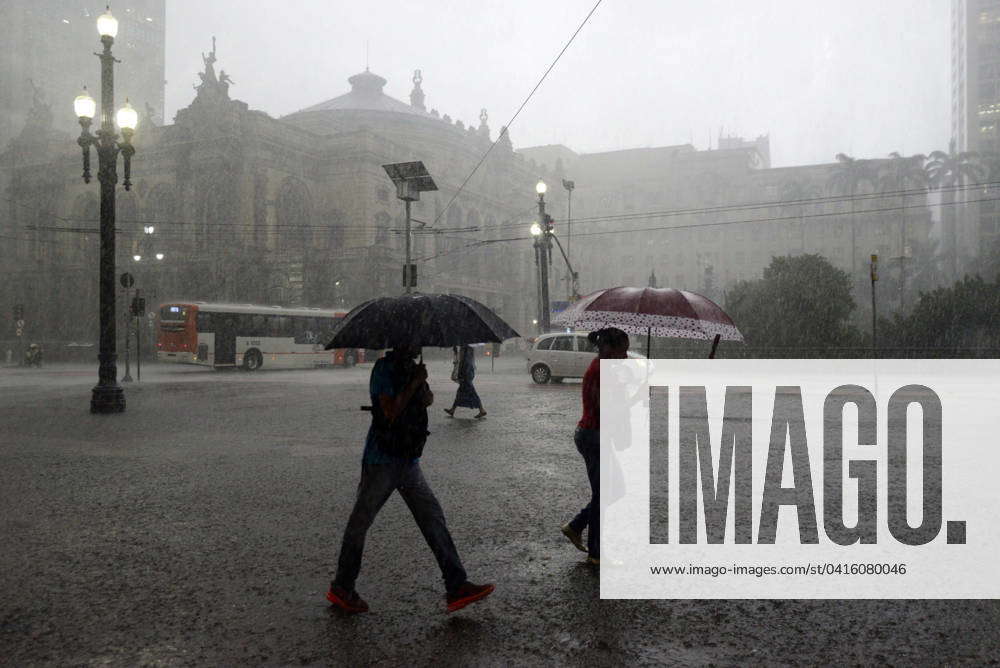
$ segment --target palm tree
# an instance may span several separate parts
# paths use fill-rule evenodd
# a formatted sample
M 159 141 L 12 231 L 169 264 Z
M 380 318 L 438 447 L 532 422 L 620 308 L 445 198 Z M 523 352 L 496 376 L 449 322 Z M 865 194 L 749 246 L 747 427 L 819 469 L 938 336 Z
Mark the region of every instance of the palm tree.
M 855 222 L 856 204 L 856 196 L 862 184 L 867 183 L 874 187 L 877 181 L 874 165 L 871 160 L 860 160 L 839 152 L 835 157 L 837 164 L 829 182 L 830 187 L 836 191 L 849 196 L 851 208 L 851 272 L 852 280 L 857 280 L 856 226 Z
M 816 186 L 810 182 L 800 179 L 796 179 L 784 183 L 781 187 L 781 196 L 784 202 L 793 203 L 798 203 L 798 209 L 800 233 L 800 252 L 804 254 L 806 249 L 806 239 L 804 219 L 804 210 L 806 201 L 814 197 L 818 194 Z
M 947 153 L 938 150 L 931 153 L 926 167 L 931 187 L 943 190 L 944 215 L 942 216 L 943 232 L 951 277 L 957 279 L 958 267 L 957 211 L 955 211 L 955 190 L 972 183 L 980 181 L 983 171 L 977 161 L 978 155 L 973 152 L 956 152 L 953 141 Z
M 927 159 L 925 155 L 921 154 L 905 157 L 896 151 L 890 154 L 890 161 L 885 165 L 879 178 L 879 189 L 883 192 L 896 191 L 900 197 L 900 239 L 899 306 L 900 310 L 904 309 L 906 273 L 905 263 L 909 260 L 906 256 L 907 240 L 907 213 L 906 204 L 907 188 L 912 187 L 921 192 L 925 191 L 928 185 L 928 176 L 925 166 Z

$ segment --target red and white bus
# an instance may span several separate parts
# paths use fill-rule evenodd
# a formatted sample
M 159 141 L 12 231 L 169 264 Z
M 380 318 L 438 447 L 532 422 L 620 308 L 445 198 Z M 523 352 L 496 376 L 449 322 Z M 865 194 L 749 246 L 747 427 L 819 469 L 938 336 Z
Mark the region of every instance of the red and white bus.
M 337 310 L 197 302 L 161 304 L 157 320 L 157 356 L 160 361 L 197 364 L 215 367 L 239 367 L 252 371 L 264 368 L 309 368 L 334 365 L 351 366 L 364 360 L 364 349 L 348 349 L 324 350 L 336 320 L 345 316 L 347 311 Z

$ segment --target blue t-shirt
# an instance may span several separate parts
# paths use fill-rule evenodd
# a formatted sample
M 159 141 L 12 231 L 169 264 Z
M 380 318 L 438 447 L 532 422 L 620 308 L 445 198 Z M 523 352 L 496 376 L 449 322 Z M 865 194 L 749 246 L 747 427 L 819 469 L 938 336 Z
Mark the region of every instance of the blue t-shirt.
M 394 366 L 392 362 L 391 353 L 375 362 L 370 379 L 370 395 L 373 406 L 377 404 L 380 395 L 396 396 L 396 388 L 393 381 Z M 378 464 L 397 463 L 406 459 L 386 452 L 379 448 L 376 442 L 372 425 L 369 429 L 366 440 L 363 456 L 363 464 Z M 417 462 L 420 458 L 414 458 L 411 462 Z

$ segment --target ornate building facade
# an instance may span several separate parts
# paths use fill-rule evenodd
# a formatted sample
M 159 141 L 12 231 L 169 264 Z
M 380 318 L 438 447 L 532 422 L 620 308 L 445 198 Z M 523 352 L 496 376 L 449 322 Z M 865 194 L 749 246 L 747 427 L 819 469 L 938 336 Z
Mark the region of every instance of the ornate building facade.
M 131 192 L 117 191 L 117 272 L 131 271 L 149 301 L 194 300 L 348 308 L 368 298 L 402 292 L 404 209 L 381 165 L 422 159 L 440 188 L 413 204 L 413 258 L 418 267 L 418 289 L 425 292 L 460 292 L 487 304 L 521 331 L 531 331 L 535 290 L 530 243 L 497 242 L 527 230 L 535 204 L 534 183 L 545 174 L 513 150 L 505 130 L 480 168 L 465 182 L 494 139 L 485 109 L 474 127 L 427 109 L 420 71 L 416 72 L 409 104 L 384 94 L 385 79 L 367 70 L 350 78 L 347 93 L 278 119 L 230 97 L 233 79 L 222 70 L 216 73 L 215 49 L 205 57 L 205 69 L 192 104 L 178 112 L 172 124 L 159 126 L 144 117 L 135 136 Z M 0 304 L 24 303 L 35 338 L 95 340 L 97 328 L 98 191 L 79 178 L 79 151 L 72 136 L 38 123 L 13 141 L 5 151 L 4 283 L 0 287 Z

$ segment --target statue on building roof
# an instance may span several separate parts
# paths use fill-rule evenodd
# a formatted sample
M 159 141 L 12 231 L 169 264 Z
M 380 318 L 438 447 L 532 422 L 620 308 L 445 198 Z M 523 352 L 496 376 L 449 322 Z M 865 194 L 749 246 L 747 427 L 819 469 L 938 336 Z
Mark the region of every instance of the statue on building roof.
M 230 85 L 234 84 L 233 80 L 229 76 L 224 70 L 220 70 L 219 81 L 219 86 L 223 89 L 224 94 L 228 96 L 228 89 Z
M 411 106 L 422 111 L 426 111 L 424 100 L 425 100 L 425 95 L 421 87 L 422 79 L 422 73 L 420 69 L 416 69 L 412 79 L 414 87 L 410 94 Z
M 488 124 L 488 114 L 486 108 L 482 108 L 479 116 L 480 124 L 478 130 L 479 134 L 488 140 L 490 135 L 490 130 Z
M 204 53 L 201 53 L 205 67 L 205 72 L 199 74 L 202 74 L 203 83 L 217 83 L 218 81 L 214 69 L 214 64 L 217 60 L 216 55 L 216 37 L 212 36 L 212 49 L 207 58 Z
M 229 100 L 228 88 L 234 83 L 230 76 L 224 70 L 220 70 L 220 75 L 216 75 L 214 65 L 217 61 L 216 50 L 216 37 L 212 36 L 212 49 L 208 55 L 202 54 L 205 70 L 197 74 L 202 82 L 194 87 L 198 92 L 195 100 Z

